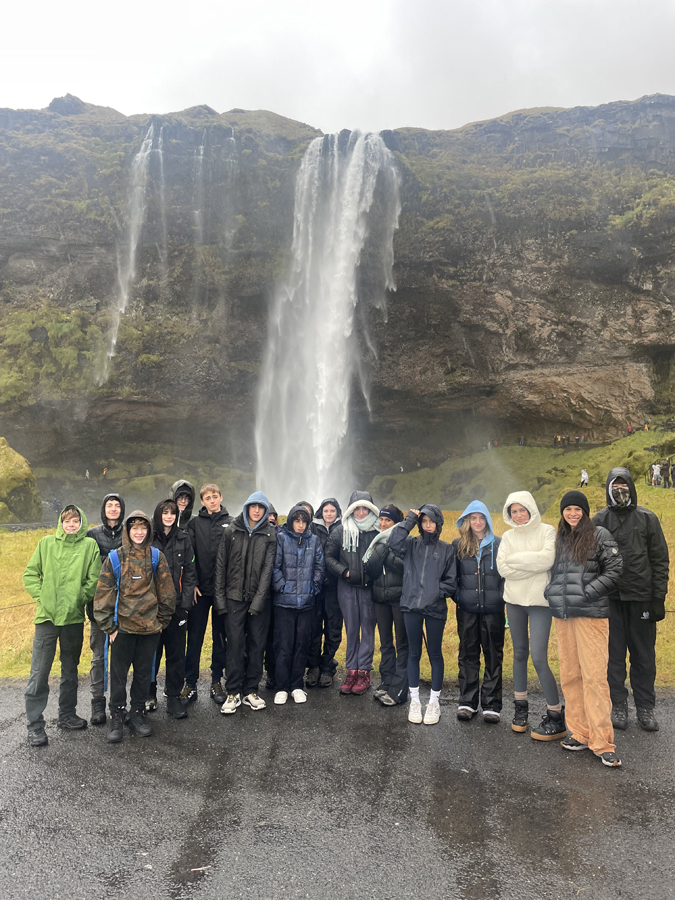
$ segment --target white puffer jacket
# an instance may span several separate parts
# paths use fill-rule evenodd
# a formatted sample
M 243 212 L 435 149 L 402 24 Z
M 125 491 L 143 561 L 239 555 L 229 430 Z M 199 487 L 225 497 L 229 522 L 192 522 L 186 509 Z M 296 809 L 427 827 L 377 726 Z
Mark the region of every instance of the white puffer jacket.
M 544 591 L 550 580 L 550 573 L 555 557 L 555 529 L 550 525 L 542 523 L 536 503 L 529 492 L 513 492 L 508 496 L 503 511 L 503 520 L 512 529 L 503 534 L 496 561 L 498 572 L 505 578 L 504 589 L 504 598 L 507 603 L 523 606 L 549 606 L 544 596 Z M 529 521 L 523 525 L 515 525 L 509 514 L 509 509 L 512 503 L 518 503 L 527 509 L 531 515 Z

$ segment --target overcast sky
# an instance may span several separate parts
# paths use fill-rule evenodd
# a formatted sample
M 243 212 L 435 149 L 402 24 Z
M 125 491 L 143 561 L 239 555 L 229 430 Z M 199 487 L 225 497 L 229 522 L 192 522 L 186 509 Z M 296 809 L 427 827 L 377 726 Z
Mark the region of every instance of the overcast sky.
M 70 0 L 13 4 L 2 13 L 3 40 L 0 55 L 0 107 L 43 108 L 55 97 L 70 92 L 91 103 L 113 107 L 125 114 L 170 112 L 205 103 L 220 112 L 233 108 L 267 109 L 328 131 L 346 128 L 379 129 L 413 125 L 442 130 L 528 107 L 593 105 L 660 92 L 675 94 L 675 0 L 340 0 L 339 4 L 310 0 L 204 0 L 200 2 L 140 0 L 100 4 Z

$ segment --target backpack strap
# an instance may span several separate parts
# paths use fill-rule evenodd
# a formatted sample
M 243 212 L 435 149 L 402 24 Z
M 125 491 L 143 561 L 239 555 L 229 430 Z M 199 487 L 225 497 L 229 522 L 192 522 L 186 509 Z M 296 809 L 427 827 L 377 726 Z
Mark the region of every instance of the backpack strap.
M 117 584 L 117 593 L 114 614 L 114 625 L 117 626 L 120 586 L 121 566 L 118 551 L 114 549 L 110 551 L 109 556 L 113 569 Z
M 153 576 L 153 581 L 156 576 L 157 568 L 158 568 L 160 551 L 157 547 L 151 545 L 151 553 Z

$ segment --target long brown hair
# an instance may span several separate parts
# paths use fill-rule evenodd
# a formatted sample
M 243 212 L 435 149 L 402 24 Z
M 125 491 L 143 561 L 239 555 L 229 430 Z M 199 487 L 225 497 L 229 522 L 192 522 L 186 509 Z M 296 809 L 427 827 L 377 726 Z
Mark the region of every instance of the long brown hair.
M 596 549 L 597 543 L 595 527 L 587 514 L 583 512 L 582 518 L 573 530 L 562 515 L 558 525 L 556 540 L 556 553 L 555 562 L 558 563 L 564 556 L 576 563 L 586 565 L 588 558 Z
M 462 559 L 466 557 L 477 557 L 480 546 L 480 540 L 473 531 L 470 524 L 469 516 L 467 516 L 458 530 L 460 534 L 458 545 L 458 558 Z

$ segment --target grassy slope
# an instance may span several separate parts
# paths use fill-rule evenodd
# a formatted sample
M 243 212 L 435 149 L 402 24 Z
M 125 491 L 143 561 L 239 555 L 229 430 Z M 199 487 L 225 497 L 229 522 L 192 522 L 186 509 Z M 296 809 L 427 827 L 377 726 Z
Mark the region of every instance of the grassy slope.
M 588 494 L 593 512 L 604 505 L 604 481 L 607 470 L 614 465 L 628 464 L 638 477 L 653 456 L 641 449 L 653 443 L 667 444 L 675 435 L 641 434 L 604 447 L 566 453 L 542 448 L 507 447 L 456 460 L 451 460 L 434 470 L 422 470 L 392 479 L 394 487 L 388 498 L 379 487 L 386 478 L 376 478 L 371 487 L 378 502 L 404 497 L 422 502 L 439 498 L 449 474 L 478 469 L 467 486 L 461 485 L 461 508 L 478 494 L 476 485 L 483 485 L 489 508 L 500 509 L 508 491 L 520 488 L 532 490 L 541 507 L 547 509 L 544 519 L 555 525 L 558 519 L 557 502 L 564 491 L 578 484 L 578 472 L 584 464 L 591 478 Z M 0 581 L 0 677 L 25 677 L 29 674 L 34 610 L 32 606 L 2 611 L 5 607 L 30 601 L 21 583 L 23 570 L 37 542 L 48 531 L 11 533 L 0 531 L 0 549 L 3 577 Z M 673 610 L 659 626 L 657 649 L 657 685 L 675 687 L 675 587 L 671 587 L 666 608 Z M 659 514 L 671 552 L 671 558 L 675 560 L 675 491 L 653 488 L 637 477 L 639 501 Z M 456 679 L 458 643 L 452 606 L 444 641 L 447 679 Z M 447 512 L 443 538 L 450 541 L 457 535 L 455 521 L 459 512 Z M 83 675 L 88 671 L 90 660 L 87 626 L 80 670 Z M 510 676 L 512 651 L 507 632 L 505 655 L 505 674 Z M 550 650 L 552 666 L 557 675 L 557 646 L 553 632 Z M 494 516 L 495 533 L 500 534 L 506 529 L 500 514 Z M 204 649 L 203 664 L 211 651 L 208 637 Z M 429 677 L 428 663 L 423 662 L 423 677 Z M 338 658 L 344 663 L 344 642 Z

